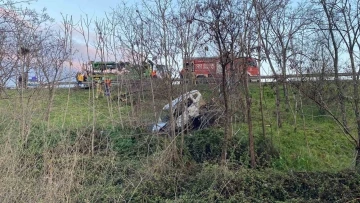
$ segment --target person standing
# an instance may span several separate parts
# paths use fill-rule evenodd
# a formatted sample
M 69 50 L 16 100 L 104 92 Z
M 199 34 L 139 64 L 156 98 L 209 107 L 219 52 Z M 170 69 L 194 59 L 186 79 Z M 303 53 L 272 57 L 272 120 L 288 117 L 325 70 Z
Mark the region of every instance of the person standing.
M 105 80 L 105 94 L 106 96 L 110 96 L 110 90 L 111 84 L 111 80 L 112 79 L 108 78 L 106 79 Z
M 23 79 L 21 74 L 18 78 L 18 88 L 22 88 L 23 86 Z
M 153 78 L 157 78 L 157 74 L 155 70 L 154 69 L 151 73 L 151 77 Z
M 88 75 L 87 71 L 84 71 L 83 74 L 83 82 L 87 82 Z
M 84 80 L 84 77 L 82 73 L 78 72 L 76 76 L 76 78 L 79 88 Z

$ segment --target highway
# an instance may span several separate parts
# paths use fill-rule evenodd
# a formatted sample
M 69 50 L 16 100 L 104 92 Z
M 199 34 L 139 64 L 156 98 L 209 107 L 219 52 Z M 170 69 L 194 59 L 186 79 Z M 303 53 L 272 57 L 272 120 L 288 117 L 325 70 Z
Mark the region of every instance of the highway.
M 266 83 L 279 81 L 277 82 L 283 82 L 288 81 L 286 82 L 297 81 L 313 81 L 318 80 L 321 76 L 327 80 L 334 80 L 336 74 L 328 73 L 323 75 L 316 73 L 309 74 L 294 74 L 286 75 L 285 79 L 281 75 L 273 76 L 275 75 L 253 76 L 249 76 L 249 80 L 252 82 L 256 82 L 260 81 Z M 46 88 L 52 85 L 56 86 L 58 88 L 68 88 L 77 87 L 78 83 L 75 81 L 60 81 L 52 83 L 32 83 L 27 86 L 33 88 L 38 87 L 42 87 Z M 111 83 L 118 86 L 120 85 L 127 86 L 138 86 L 140 80 L 136 79 L 122 79 L 118 81 L 114 80 Z M 221 83 L 221 78 L 196 78 L 197 83 Z M 338 75 L 341 80 L 352 80 L 352 73 L 339 73 Z M 171 80 L 174 85 L 183 83 L 185 79 L 175 78 Z M 91 86 L 92 82 L 82 82 L 83 86 Z M 150 78 L 144 78 L 143 83 L 150 83 Z M 153 78 L 153 80 L 161 80 L 163 79 Z

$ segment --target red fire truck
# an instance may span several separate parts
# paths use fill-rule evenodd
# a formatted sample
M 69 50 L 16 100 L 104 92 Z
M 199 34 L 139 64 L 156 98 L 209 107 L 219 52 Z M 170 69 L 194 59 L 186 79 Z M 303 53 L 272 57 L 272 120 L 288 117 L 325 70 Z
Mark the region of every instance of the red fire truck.
M 222 70 L 219 58 L 217 57 L 197 57 L 191 58 L 184 60 L 184 66 L 180 73 L 180 77 L 183 78 L 187 72 L 194 72 L 197 79 L 198 78 L 205 78 L 210 77 L 219 78 L 222 74 Z M 242 72 L 243 68 L 246 67 L 248 76 L 254 77 L 255 76 L 259 76 L 260 72 L 258 67 L 254 58 L 246 57 L 242 57 L 234 60 L 234 67 L 237 72 Z M 226 69 L 230 69 L 230 64 L 228 64 Z

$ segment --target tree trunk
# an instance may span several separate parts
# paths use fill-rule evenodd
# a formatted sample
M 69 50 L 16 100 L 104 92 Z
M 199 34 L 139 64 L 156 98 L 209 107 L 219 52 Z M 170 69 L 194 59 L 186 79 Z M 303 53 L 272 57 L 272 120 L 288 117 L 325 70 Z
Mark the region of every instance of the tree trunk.
M 53 103 L 54 97 L 54 87 L 49 87 L 48 101 L 46 114 L 45 117 L 45 121 L 47 122 L 47 126 L 49 129 L 50 125 L 50 115 Z M 52 84 L 51 86 L 53 86 Z
M 278 82 L 276 82 L 275 86 L 276 90 L 275 88 L 276 98 L 276 115 L 277 127 L 280 128 L 282 127 L 281 115 L 280 106 L 281 100 L 280 95 L 280 91 Z
M 256 168 L 256 164 L 255 149 L 254 137 L 253 133 L 252 116 L 251 107 L 252 103 L 249 91 L 248 81 L 248 77 L 247 74 L 246 74 L 244 82 L 245 94 L 246 98 L 247 110 L 247 121 L 249 133 L 249 151 L 251 163 L 251 168 Z
M 359 143 L 357 143 L 356 152 L 357 154 L 356 155 L 355 168 L 356 172 L 360 174 L 360 147 Z
M 286 49 L 284 48 L 282 52 L 282 79 L 283 88 L 285 103 L 285 111 L 288 112 L 290 108 L 290 105 L 288 93 L 287 80 L 286 63 L 287 60 L 285 59 L 287 58 L 286 53 Z
M 342 123 L 345 129 L 343 130 L 348 131 L 349 131 L 347 124 L 346 111 L 344 99 L 344 95 L 342 90 L 341 83 L 339 77 L 339 68 L 338 64 L 339 60 L 339 51 L 338 42 L 336 41 L 333 24 L 332 19 L 333 14 L 332 12 L 328 10 L 326 1 L 321 1 L 324 10 L 327 18 L 328 23 L 328 27 L 332 45 L 334 50 L 333 62 L 334 64 L 335 82 L 337 89 L 337 93 L 339 101 L 341 113 L 342 121 Z
M 351 66 L 352 70 L 353 88 L 353 96 L 354 110 L 357 127 L 357 155 L 355 165 L 357 172 L 359 172 L 360 173 L 360 129 L 360 120 L 359 93 L 359 85 L 358 87 L 359 76 L 357 72 L 355 67 L 355 63 L 352 49 L 349 50 Z
M 224 140 L 222 148 L 221 161 L 221 165 L 225 165 L 226 163 L 227 152 L 229 135 L 230 123 L 229 115 L 228 98 L 228 94 L 226 84 L 226 65 L 222 64 L 222 90 L 224 103 L 225 111 L 225 116 L 224 135 Z

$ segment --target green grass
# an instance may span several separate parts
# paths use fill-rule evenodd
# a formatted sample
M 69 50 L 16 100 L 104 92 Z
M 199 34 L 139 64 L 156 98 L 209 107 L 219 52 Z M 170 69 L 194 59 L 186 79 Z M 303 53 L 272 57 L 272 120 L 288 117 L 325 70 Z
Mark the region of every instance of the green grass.
M 282 111 L 282 117 L 283 125 L 280 129 L 276 127 L 276 116 L 274 112 L 275 106 L 275 98 L 274 91 L 268 86 L 264 86 L 264 109 L 266 129 L 266 137 L 270 138 L 280 153 L 279 159 L 275 160 L 273 164 L 274 168 L 280 170 L 325 171 L 329 170 L 335 171 L 350 167 L 352 164 L 354 150 L 352 145 L 341 130 L 332 119 L 326 116 L 326 113 L 319 111 L 319 108 L 309 102 L 303 106 L 303 113 L 299 111 L 296 112 L 296 128 L 295 125 L 294 115 L 290 112 Z M 97 99 L 93 99 L 93 94 L 92 90 L 71 89 L 58 89 L 55 94 L 54 101 L 50 116 L 50 125 L 54 129 L 61 128 L 70 129 L 85 128 L 91 126 L 95 123 L 96 128 L 107 129 L 118 128 L 122 121 L 125 126 L 129 126 L 131 121 L 138 119 L 137 123 L 143 123 L 138 120 L 146 120 L 146 124 L 140 124 L 149 126 L 154 119 L 151 105 L 144 109 L 142 114 L 132 115 L 131 106 L 111 100 L 106 97 L 101 97 Z M 43 119 L 48 99 L 45 91 L 33 93 L 34 90 L 26 90 L 25 96 L 38 94 L 37 99 L 31 98 L 24 104 L 25 112 L 33 126 L 40 126 L 45 124 Z M 254 100 L 253 105 L 253 118 L 255 137 L 262 138 L 261 121 L 261 115 L 259 109 L 259 102 L 257 102 L 259 97 L 258 84 L 255 83 L 250 86 Z M 8 92 L 10 98 L 0 100 L 2 112 L 7 112 L 15 116 L 20 113 L 19 93 L 14 90 Z M 207 89 L 207 85 L 202 84 L 195 87 L 203 93 L 205 101 L 217 96 L 215 91 Z M 247 128 L 246 124 L 235 124 L 233 131 L 237 131 L 241 139 L 247 139 Z M 151 95 L 147 94 L 142 104 L 151 103 Z M 166 103 L 166 97 L 163 101 L 157 99 L 159 106 Z M 290 104 L 294 104 L 293 97 Z
M 114 124 L 118 125 L 119 116 L 126 116 L 129 111 L 129 106 L 123 103 L 119 103 L 103 96 L 97 99 L 93 98 L 93 94 L 92 90 L 78 89 L 58 89 L 55 93 L 54 100 L 51 108 L 50 121 L 51 126 L 58 127 L 64 126 L 76 128 L 76 127 L 88 125 L 93 123 L 95 118 L 95 124 L 104 127 L 108 127 Z M 44 122 L 44 119 L 49 99 L 47 92 L 43 90 L 39 92 L 34 92 L 35 90 L 30 89 L 25 91 L 24 96 L 24 111 L 30 114 L 27 118 L 35 123 L 35 124 Z M 0 108 L 2 112 L 21 114 L 20 96 L 18 92 L 14 90 L 8 92 L 10 98 L 0 100 Z M 28 96 L 33 94 L 37 94 L 32 99 Z
M 231 106 L 235 113 L 236 119 L 232 127 L 233 137 L 228 148 L 228 163 L 226 169 L 218 165 L 222 148 L 223 130 L 221 125 L 206 130 L 193 132 L 185 137 L 183 154 L 179 154 L 182 140 L 180 135 L 174 140 L 166 136 L 157 136 L 150 133 L 147 128 L 155 121 L 154 108 L 159 111 L 167 102 L 166 91 L 163 87 L 154 91 L 154 104 L 151 91 L 132 94 L 133 105 L 102 97 L 94 100 L 92 90 L 74 89 L 56 89 L 49 122 L 44 121 L 49 100 L 47 90 L 24 90 L 23 105 L 16 90 L 8 90 L 6 98 L 0 99 L 0 137 L 0 157 L 2 161 L 0 181 L 4 183 L 0 188 L 0 198 L 11 202 L 23 200 L 37 202 L 61 200 L 73 202 L 136 201 L 156 201 L 185 202 L 198 197 L 204 201 L 229 200 L 237 201 L 243 199 L 253 203 L 256 199 L 264 201 L 282 201 L 289 199 L 306 201 L 312 198 L 326 200 L 319 188 L 310 198 L 298 185 L 292 187 L 285 183 L 295 176 L 298 184 L 321 187 L 314 182 L 306 182 L 301 173 L 315 173 L 314 178 L 324 181 L 328 175 L 338 177 L 348 169 L 353 169 L 354 147 L 344 134 L 341 128 L 323 111 L 306 98 L 301 98 L 302 108 L 300 108 L 300 96 L 290 97 L 290 110 L 286 112 L 283 102 L 281 106 L 282 128 L 277 127 L 275 109 L 275 98 L 274 89 L 270 86 L 265 86 L 263 91 L 264 99 L 263 104 L 266 134 L 263 140 L 258 83 L 252 83 L 250 87 L 252 97 L 253 129 L 259 166 L 258 170 L 249 170 L 248 145 L 248 127 L 242 118 L 244 110 L 241 106 L 239 98 L 234 97 Z M 198 89 L 203 95 L 205 101 L 216 100 L 222 105 L 222 101 L 216 88 L 203 84 L 188 89 Z M 172 97 L 177 97 L 181 92 L 180 86 L 174 86 Z M 349 123 L 353 123 L 353 116 L 349 110 Z M 259 195 L 250 196 L 256 190 L 261 190 Z M 15 193 L 6 193 L 11 188 L 15 188 Z M 346 173 L 351 178 L 355 175 Z M 301 174 L 292 176 L 293 172 Z M 349 191 L 354 191 L 349 185 Z M 353 133 L 357 129 L 351 128 Z

